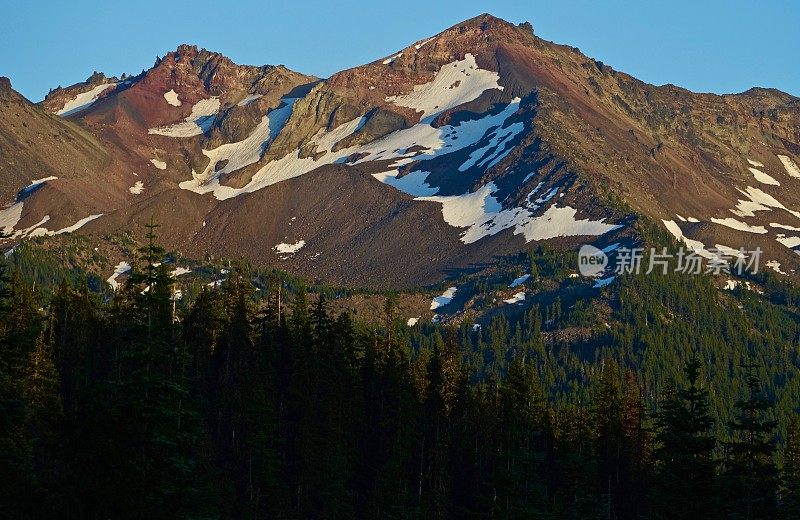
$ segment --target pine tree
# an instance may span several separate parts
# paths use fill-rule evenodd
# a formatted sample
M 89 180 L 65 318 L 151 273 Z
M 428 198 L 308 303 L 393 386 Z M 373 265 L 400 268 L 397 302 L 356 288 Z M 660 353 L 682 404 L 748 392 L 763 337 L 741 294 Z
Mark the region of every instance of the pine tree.
M 493 481 L 494 494 L 492 516 L 503 518 L 553 518 L 548 511 L 549 502 L 546 482 L 547 464 L 552 443 L 549 408 L 532 364 L 517 357 L 509 366 L 508 373 L 499 387 L 500 413 L 498 417 L 498 454 Z
M 650 475 L 651 435 L 647 425 L 647 412 L 641 389 L 632 370 L 626 370 L 623 420 L 622 424 L 623 430 L 623 451 L 622 455 L 623 463 L 619 497 L 619 518 L 643 518 L 646 507 L 646 492 Z
M 660 402 L 656 420 L 656 439 L 657 447 L 654 452 L 655 471 L 653 491 L 651 495 L 652 514 L 654 518 L 675 520 L 675 518 L 698 519 L 712 518 L 717 510 L 715 470 L 716 466 L 713 455 L 716 442 L 711 433 L 714 423 L 709 411 L 709 401 L 708 392 L 700 386 L 700 361 L 693 357 L 683 369 L 689 386 L 678 391 L 668 391 L 667 396 Z
M 734 437 L 727 445 L 728 451 L 723 475 L 726 493 L 726 507 L 729 518 L 742 519 L 774 519 L 777 515 L 778 471 L 775 464 L 775 431 L 778 423 L 771 418 L 772 403 L 765 394 L 760 379 L 755 372 L 757 367 L 753 365 L 746 365 L 748 396 L 736 402 L 736 417 L 730 424 Z
M 604 361 L 599 384 L 593 400 L 594 421 L 597 429 L 597 439 L 596 444 L 600 484 L 607 501 L 607 516 L 610 518 L 618 514 L 622 494 L 620 489 L 624 462 L 623 457 L 624 444 L 623 427 L 623 420 L 624 406 L 618 366 L 614 361 Z
M 783 476 L 782 503 L 782 516 L 787 519 L 800 517 L 800 415 L 794 415 L 791 420 L 788 430 L 783 452 Z
M 0 268 L 0 483 L 0 509 L 10 517 L 22 518 L 33 515 L 37 507 L 36 492 L 36 478 L 33 458 L 34 440 L 26 427 L 28 415 L 25 391 L 25 381 L 28 374 L 29 361 L 40 330 L 40 319 L 37 313 L 33 294 L 22 282 L 17 273 L 9 277 L 4 269 Z

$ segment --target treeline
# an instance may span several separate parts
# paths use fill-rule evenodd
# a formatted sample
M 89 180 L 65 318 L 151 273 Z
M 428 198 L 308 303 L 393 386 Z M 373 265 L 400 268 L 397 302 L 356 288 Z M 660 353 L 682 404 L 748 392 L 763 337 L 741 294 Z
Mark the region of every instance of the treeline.
M 0 516 L 11 518 L 597 518 L 616 519 L 797 518 L 800 514 L 800 421 L 793 419 L 784 436 L 778 434 L 773 392 L 765 391 L 760 363 L 735 367 L 742 391 L 727 404 L 731 415 L 720 420 L 713 412 L 705 356 L 687 355 L 681 377 L 657 390 L 637 364 L 626 365 L 603 349 L 573 355 L 574 368 L 593 366 L 594 376 L 572 379 L 572 390 L 552 366 L 561 354 L 541 338 L 543 329 L 590 321 L 581 305 L 567 312 L 554 302 L 503 327 L 501 319 L 484 333 L 468 334 L 469 327 L 438 329 L 422 338 L 394 325 L 394 300 L 387 298 L 385 327 L 376 328 L 355 322 L 348 313 L 332 316 L 324 293 L 312 298 L 300 289 L 288 310 L 281 304 L 282 284 L 276 281 L 257 305 L 247 274 L 233 272 L 218 290 L 204 290 L 183 314 L 172 302 L 173 284 L 152 233 L 138 266 L 113 301 L 106 304 L 84 283 L 60 285 L 45 309 L 16 272 L 0 273 Z M 648 330 L 633 329 L 616 339 L 636 353 Z M 620 303 L 617 312 L 630 317 L 633 328 L 653 317 Z M 680 320 L 683 304 L 672 307 Z

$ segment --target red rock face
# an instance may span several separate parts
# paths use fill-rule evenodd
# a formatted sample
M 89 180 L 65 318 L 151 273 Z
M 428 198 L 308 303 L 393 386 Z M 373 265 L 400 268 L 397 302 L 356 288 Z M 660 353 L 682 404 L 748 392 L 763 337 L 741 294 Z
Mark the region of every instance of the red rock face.
M 192 254 L 211 252 L 324 277 L 340 283 L 401 286 L 438 282 L 451 273 L 516 251 L 548 234 L 546 219 L 567 207 L 577 210 L 575 220 L 622 224 L 623 228 L 601 235 L 553 235 L 561 246 L 596 240 L 637 240 L 630 224 L 640 214 L 656 221 L 678 220 L 683 233 L 708 245 L 762 245 L 770 258 L 794 267 L 798 256 L 780 241 L 774 222 L 799 227 L 800 195 L 788 164 L 800 164 L 800 101 L 785 93 L 761 89 L 725 96 L 695 94 L 674 86 L 654 87 L 584 56 L 576 49 L 547 42 L 534 36 L 529 25 L 517 26 L 484 14 L 370 63 L 334 74 L 324 82 L 279 66 L 241 66 L 218 54 L 183 44 L 141 75 L 123 80 L 95 75 L 82 84 L 53 91 L 38 108 L 26 102 L 24 117 L 76 132 L 90 143 L 60 171 L 48 165 L 58 178 L 30 196 L 17 229 L 35 224 L 45 215 L 66 226 L 89 214 L 105 213 L 82 230 L 102 234 L 134 228 L 154 215 L 167 224 L 169 243 Z M 117 86 L 102 92 L 89 108 L 63 119 L 48 116 L 79 95 L 110 81 Z M 433 87 L 443 71 L 474 58 L 475 68 L 430 92 L 434 98 L 402 103 L 396 100 Z M 449 95 L 480 77 L 488 82 L 473 94 L 443 108 Z M 740 217 L 742 199 L 754 204 L 752 187 L 762 191 L 754 197 L 779 203 Z M 7 175 L 2 202 L 10 202 L 29 177 Z M 283 257 L 275 253 L 275 244 L 303 239 L 306 245 L 297 253 Z M 718 223 L 730 217 L 769 233 L 753 233 Z M 7 107 L 21 102 L 0 82 L 0 98 Z M 152 130 L 182 124 L 182 137 L 162 135 Z M 22 162 L 30 172 L 39 168 L 35 152 Z M 10 143 L 25 138 L 1 128 L 0 135 Z M 543 228 L 509 222 L 521 214 Z M 199 115 L 212 97 L 219 100 L 212 113 Z M 185 131 L 196 119 L 203 127 L 194 134 Z M 450 202 L 417 198 L 435 193 Z M 142 192 L 134 195 L 129 188 L 141 180 Z M 431 120 L 423 120 L 422 104 L 430 108 Z M 180 106 L 164 96 L 173 90 Z M 0 114 L 4 122 L 13 117 L 8 110 Z M 451 212 L 442 204 L 463 204 Z M 458 221 L 477 212 L 474 222 Z M 493 208 L 494 218 L 480 208 Z

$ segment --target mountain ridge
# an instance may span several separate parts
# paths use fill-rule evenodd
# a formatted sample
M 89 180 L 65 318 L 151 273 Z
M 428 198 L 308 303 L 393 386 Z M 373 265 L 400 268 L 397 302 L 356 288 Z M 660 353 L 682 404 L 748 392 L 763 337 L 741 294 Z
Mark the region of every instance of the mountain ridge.
M 194 255 L 217 251 L 312 276 L 318 270 L 337 283 L 364 283 L 341 254 L 361 243 L 381 243 L 362 253 L 381 269 L 370 270 L 378 285 L 436 284 L 443 273 L 489 263 L 544 239 L 569 247 L 587 241 L 638 243 L 632 224 L 640 215 L 660 223 L 679 240 L 706 255 L 719 244 L 728 248 L 762 240 L 772 261 L 788 267 L 797 263 L 791 220 L 800 204 L 793 187 L 800 146 L 800 106 L 796 97 L 772 89 L 754 88 L 737 95 L 696 94 L 680 87 L 650 85 L 566 46 L 541 40 L 527 24 L 514 25 L 484 13 L 409 45 L 393 54 L 321 79 L 273 66 L 237 65 L 223 55 L 185 44 L 168 53 L 140 76 L 119 79 L 96 75 L 83 84 L 55 91 L 40 107 L 49 112 L 64 111 L 70 102 L 78 106 L 65 116 L 99 140 L 112 157 L 110 165 L 91 178 L 46 181 L 46 188 L 72 183 L 71 195 L 58 202 L 72 215 L 104 213 L 83 228 L 90 233 L 107 233 L 137 226 L 161 201 L 186 218 L 164 216 L 174 228 L 174 245 Z M 388 207 L 403 200 L 439 210 L 444 227 L 413 226 L 402 213 L 374 214 L 340 244 L 321 237 L 352 226 L 329 200 L 317 199 L 318 182 L 332 182 L 330 174 L 354 171 L 376 185 Z M 327 212 L 306 216 L 301 237 L 292 215 L 274 216 L 263 230 L 256 208 L 279 205 L 288 194 L 279 184 L 307 176 L 302 182 L 291 181 L 301 199 L 315 201 Z M 26 229 L 45 217 L 48 203 L 26 204 L 14 230 Z M 370 200 L 350 175 L 353 190 L 337 202 L 357 206 Z M 277 255 L 275 248 L 283 240 L 304 240 L 305 247 L 292 255 Z M 394 272 L 389 244 L 420 260 L 400 262 L 405 270 Z M 453 244 L 447 253 L 436 252 L 436 242 Z M 388 218 L 392 225 L 376 228 L 374 224 Z M 433 232 L 434 241 L 413 239 Z M 99 190 L 97 178 L 108 184 Z

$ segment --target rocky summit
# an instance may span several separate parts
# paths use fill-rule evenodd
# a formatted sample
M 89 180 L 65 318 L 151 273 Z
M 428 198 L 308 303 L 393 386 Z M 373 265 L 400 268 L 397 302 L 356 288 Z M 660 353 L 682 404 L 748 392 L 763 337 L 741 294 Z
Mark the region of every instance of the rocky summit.
M 515 25 L 483 14 L 360 66 L 321 79 L 277 66 L 239 66 L 221 54 L 183 44 L 138 76 L 109 77 L 97 72 L 83 83 L 54 90 L 38 105 L 16 94 L 5 77 L 0 83 L 0 227 L 11 235 L 4 244 L 68 230 L 103 236 L 127 230 L 143 233 L 143 224 L 152 218 L 161 223 L 162 238 L 186 256 L 215 255 L 236 258 L 341 285 L 403 288 L 437 283 L 542 242 L 564 249 L 590 242 L 601 248 L 640 241 L 636 223 L 647 219 L 703 257 L 759 245 L 769 266 L 780 275 L 795 276 L 800 241 L 800 99 L 763 87 L 732 95 L 697 94 L 673 85 L 652 86 L 582 54 L 578 49 L 537 38 L 530 24 Z

